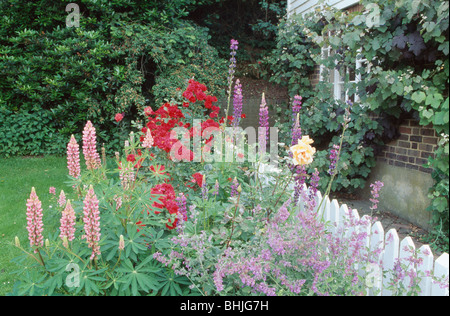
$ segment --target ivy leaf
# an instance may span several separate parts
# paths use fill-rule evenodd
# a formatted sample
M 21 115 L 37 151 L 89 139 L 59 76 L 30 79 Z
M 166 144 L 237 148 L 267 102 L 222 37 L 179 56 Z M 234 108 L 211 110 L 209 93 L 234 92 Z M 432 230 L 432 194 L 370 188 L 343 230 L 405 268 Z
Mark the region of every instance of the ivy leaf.
M 411 97 L 412 100 L 417 103 L 422 103 L 426 98 L 426 94 L 424 92 L 420 91 L 417 91 L 413 93 Z
M 424 109 L 426 110 L 424 110 L 421 112 L 423 116 L 424 117 L 428 119 L 428 120 L 434 115 L 434 111 L 430 109 L 431 110 Z
M 435 109 L 439 108 L 440 105 L 443 100 L 443 98 L 441 94 L 437 93 L 433 94 L 428 94 L 426 98 L 425 103 L 426 105 L 430 105 Z

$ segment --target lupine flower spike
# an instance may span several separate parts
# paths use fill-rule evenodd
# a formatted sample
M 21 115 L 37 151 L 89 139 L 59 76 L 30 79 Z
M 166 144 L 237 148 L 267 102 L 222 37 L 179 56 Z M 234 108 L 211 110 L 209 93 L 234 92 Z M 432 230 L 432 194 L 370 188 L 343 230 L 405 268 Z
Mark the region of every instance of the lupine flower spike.
M 101 166 L 101 162 L 100 157 L 97 151 L 96 144 L 96 132 L 94 127 L 91 121 L 88 121 L 83 131 L 83 152 L 88 170 L 97 169 Z
M 30 243 L 30 247 L 37 247 L 34 251 L 36 253 L 38 248 L 43 246 L 43 234 L 42 236 L 43 228 L 43 220 L 42 222 L 43 215 L 43 211 L 41 206 L 41 202 L 38 197 L 35 191 L 35 188 L 33 187 L 31 192 L 30 197 L 27 201 L 27 214 L 26 212 L 27 220 L 27 224 L 28 236 Z
M 330 164 L 328 172 L 330 175 L 334 175 L 336 171 L 336 167 L 338 156 L 340 146 L 336 144 L 333 144 L 333 146 L 331 150 L 330 151 Z
M 144 139 L 142 145 L 144 148 L 148 148 L 149 149 L 153 146 L 154 142 L 150 129 L 147 129 L 147 131 Z
M 125 244 L 123 235 L 120 235 L 119 240 L 119 244 L 118 249 L 122 251 L 123 250 L 125 249 Z
M 297 142 L 301 139 L 302 135 L 302 132 L 300 127 L 299 118 L 299 113 L 297 113 L 296 119 L 292 133 L 292 140 L 291 147 L 299 143 Z
M 201 190 L 201 192 L 203 200 L 207 200 L 208 198 L 208 191 L 206 183 L 206 178 L 204 174 L 203 176 Z
M 58 200 L 58 204 L 60 207 L 64 207 L 66 204 L 66 198 L 65 194 L 63 190 L 61 190 Z
M 70 200 L 68 200 L 65 208 L 63 212 L 62 211 L 62 216 L 60 220 L 61 225 L 60 228 L 60 237 L 63 241 L 64 243 L 65 239 L 66 238 L 69 242 L 70 241 L 74 240 L 75 236 L 75 224 L 76 218 L 74 210 L 71 204 Z
M 230 102 L 232 86 L 235 71 L 236 65 L 236 58 L 235 58 L 239 44 L 237 40 L 231 39 L 230 46 L 230 51 L 231 49 L 230 56 L 231 54 L 229 69 L 229 74 L 227 79 L 228 85 L 228 97 L 227 108 L 225 114 L 226 119 L 228 117 Z
M 302 107 L 302 97 L 298 95 L 297 95 L 293 97 L 295 98 L 294 99 L 292 104 L 292 108 L 294 119 L 295 120 L 296 115 L 299 114 L 300 111 Z
M 84 206 L 83 210 L 84 218 L 83 218 L 85 234 L 82 238 L 87 240 L 88 247 L 92 249 L 92 253 L 90 259 L 95 259 L 101 254 L 100 249 L 99 243 L 101 234 L 100 233 L 100 223 L 99 202 L 95 193 L 92 184 L 88 191 L 84 201 Z
M 80 175 L 80 163 L 79 150 L 79 146 L 74 136 L 72 134 L 69 142 L 67 146 L 67 164 L 69 171 L 69 175 L 77 179 Z
M 216 180 L 213 193 L 212 194 L 216 196 L 219 194 L 219 184 L 218 180 Z
M 233 197 L 238 195 L 238 190 L 239 184 L 236 178 L 237 177 L 235 177 L 232 182 L 231 187 L 231 189 L 230 196 Z
M 264 152 L 265 151 L 267 142 L 269 138 L 269 115 L 267 105 L 266 106 L 265 94 L 263 93 L 260 107 L 259 116 L 259 126 L 260 126 L 258 135 L 259 139 L 260 152 Z
M 237 79 L 236 82 L 234 90 L 233 109 L 234 107 L 233 116 L 234 120 L 233 121 L 233 127 L 237 127 L 239 124 L 241 117 L 242 113 L 243 99 L 242 90 L 242 86 L 239 79 Z

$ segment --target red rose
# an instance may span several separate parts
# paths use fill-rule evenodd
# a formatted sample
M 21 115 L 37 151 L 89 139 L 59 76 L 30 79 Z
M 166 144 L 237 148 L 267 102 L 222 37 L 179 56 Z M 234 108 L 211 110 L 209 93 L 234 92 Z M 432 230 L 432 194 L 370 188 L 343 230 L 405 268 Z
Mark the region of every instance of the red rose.
M 203 177 L 203 175 L 199 173 L 195 173 L 191 176 L 194 178 L 190 181 L 196 183 L 197 183 L 199 187 L 202 187 Z
M 119 122 L 124 118 L 124 114 L 122 113 L 117 113 L 115 116 L 116 123 L 117 122 Z

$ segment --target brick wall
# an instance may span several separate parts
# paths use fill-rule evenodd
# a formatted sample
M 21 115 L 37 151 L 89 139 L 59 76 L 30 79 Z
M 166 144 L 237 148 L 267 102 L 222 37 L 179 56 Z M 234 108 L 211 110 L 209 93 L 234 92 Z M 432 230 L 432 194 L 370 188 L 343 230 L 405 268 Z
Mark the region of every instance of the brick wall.
M 377 160 L 383 162 L 399 167 L 403 167 L 408 169 L 417 170 L 427 173 L 431 173 L 432 169 L 423 167 L 427 162 L 428 157 L 434 157 L 434 150 L 436 149 L 439 138 L 432 126 L 420 126 L 417 121 L 411 119 L 407 119 L 399 126 L 400 137 L 397 139 L 385 145 L 384 150 L 378 155 Z

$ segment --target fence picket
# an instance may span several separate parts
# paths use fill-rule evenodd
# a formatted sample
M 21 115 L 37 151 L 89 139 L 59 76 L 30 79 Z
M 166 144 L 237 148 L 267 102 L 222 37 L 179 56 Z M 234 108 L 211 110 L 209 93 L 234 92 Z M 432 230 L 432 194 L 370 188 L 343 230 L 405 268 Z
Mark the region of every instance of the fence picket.
M 427 272 L 433 270 L 434 257 L 430 247 L 427 245 L 423 245 L 418 252 L 418 259 L 421 259 L 422 261 L 417 267 L 417 272 L 421 280 L 419 285 L 421 290 L 420 296 L 431 296 L 431 289 L 432 281 L 431 276 L 427 276 Z
M 383 279 L 383 289 L 382 296 L 392 296 L 392 290 L 387 289 L 388 285 L 391 280 L 393 276 L 391 272 L 394 268 L 395 264 L 398 259 L 399 255 L 399 243 L 400 243 L 398 234 L 396 230 L 393 228 L 386 233 L 385 240 L 385 245 L 383 259 L 383 272 L 384 270 Z
M 408 270 L 404 272 L 407 273 L 411 271 L 412 272 L 416 272 L 416 270 L 414 264 L 412 264 L 411 260 L 409 260 L 414 254 L 416 248 L 413 241 L 411 237 L 407 236 L 402 240 L 400 244 L 399 257 L 401 263 L 406 265 L 407 269 Z M 410 275 L 406 275 L 404 279 L 403 280 L 403 284 L 405 288 L 409 288 L 409 285 L 411 281 Z
M 339 209 L 339 214 L 338 229 L 342 229 L 345 225 L 345 223 L 348 217 L 348 211 L 349 213 L 348 207 L 346 204 L 342 204 L 340 208 Z
M 339 219 L 339 204 L 337 200 L 335 199 L 333 199 L 330 204 L 330 215 L 331 231 L 333 234 L 337 232 L 337 230 Z
M 375 255 L 375 263 L 379 268 L 380 271 L 382 267 L 382 260 L 384 252 L 384 229 L 382 226 L 381 222 L 378 221 L 373 224 L 371 233 L 370 245 L 370 249 Z M 379 277 L 374 280 L 374 284 L 373 288 L 368 292 L 372 295 L 381 295 L 382 291 L 382 279 L 383 278 Z
M 447 282 L 448 281 L 449 273 L 449 255 L 446 253 L 444 253 L 435 261 L 434 274 L 435 277 L 440 278 L 447 278 Z M 431 288 L 431 295 L 434 296 L 449 296 L 449 291 L 448 287 L 444 288 L 441 287 L 439 283 L 437 283 L 433 282 Z

